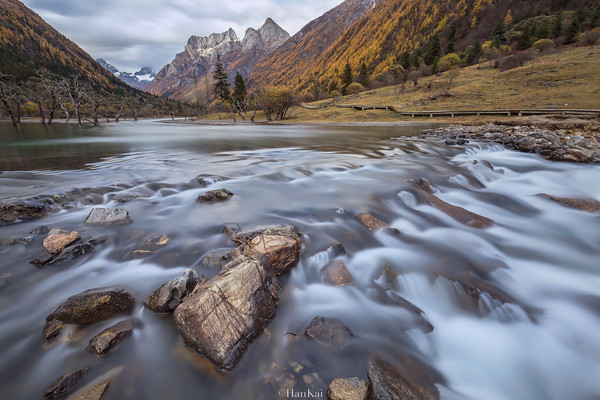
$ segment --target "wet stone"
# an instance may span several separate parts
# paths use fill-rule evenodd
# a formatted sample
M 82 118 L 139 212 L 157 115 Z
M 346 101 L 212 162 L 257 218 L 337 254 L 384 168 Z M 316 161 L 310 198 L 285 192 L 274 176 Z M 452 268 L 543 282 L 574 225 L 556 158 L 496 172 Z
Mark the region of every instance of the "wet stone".
M 355 215 L 359 222 L 360 222 L 372 232 L 382 228 L 389 228 L 389 224 L 377 218 L 370 214 L 366 213 L 362 213 L 362 214 Z
M 86 368 L 80 370 L 72 371 L 65 374 L 60 377 L 46 388 L 43 393 L 43 396 L 49 399 L 54 399 L 59 397 L 70 391 L 73 387 L 77 385 L 82 378 L 90 371 L 90 368 Z
M 308 325 L 304 333 L 308 338 L 313 339 L 320 343 L 338 350 L 345 348 L 350 342 L 353 336 L 352 332 L 342 322 L 337 319 L 317 316 Z
M 183 273 L 176 278 L 164 284 L 145 300 L 144 305 L 156 312 L 169 312 L 174 311 L 195 288 L 200 282 L 200 278 L 196 272 L 190 269 L 186 269 Z
M 266 257 L 247 257 L 242 255 L 225 266 L 217 276 L 199 285 L 194 292 L 184 300 L 174 313 L 176 325 L 186 344 L 215 364 L 218 368 L 230 370 L 234 368 L 252 340 L 259 335 L 274 317 L 278 306 L 278 296 L 276 290 L 276 279 L 270 270 L 270 265 Z
M 288 391 L 290 391 L 296 387 L 297 381 L 294 375 L 281 366 L 275 363 L 272 363 L 265 375 L 264 382 L 271 385 L 274 391 L 276 391 L 278 395 L 281 393 L 285 394 Z
M 368 382 L 357 377 L 349 378 L 341 379 L 343 378 L 334 379 L 327 389 L 327 400 L 364 400 L 367 398 L 368 388 Z
M 283 236 L 299 242 L 300 238 L 299 234 L 293 225 L 281 225 L 277 226 L 272 226 L 258 227 L 253 230 L 239 233 L 236 233 L 226 226 L 226 232 L 232 240 L 238 244 L 246 244 L 250 242 L 258 236 Z
M 85 221 L 85 225 L 95 226 L 110 225 L 122 225 L 131 223 L 130 217 L 127 211 L 119 208 L 115 209 L 97 208 L 93 208 Z
M 223 188 L 217 190 L 209 191 L 198 196 L 196 202 L 202 203 L 205 202 L 214 202 L 226 200 L 235 195 L 227 189 Z
M 43 332 L 44 342 L 47 343 L 58 337 L 64 329 L 66 325 L 65 323 L 56 319 L 47 320 L 47 321 L 44 327 Z
M 48 253 L 52 254 L 56 254 L 60 252 L 65 248 L 76 241 L 80 239 L 80 234 L 74 231 L 69 233 L 50 234 L 44 239 L 43 243 L 44 247 Z
M 322 275 L 326 284 L 332 286 L 343 286 L 354 285 L 354 280 L 342 260 L 336 259 L 325 265 L 321 270 Z
M 33 240 L 34 236 L 18 237 L 20 236 L 13 236 L 8 239 L 4 244 L 11 246 L 24 244 L 28 244 L 29 243 Z
M 566 207 L 580 210 L 586 212 L 596 212 L 600 211 L 600 202 L 593 199 L 577 198 L 571 198 L 559 197 L 546 194 L 539 194 L 538 196 L 551 200 L 560 204 Z
M 102 238 L 98 239 L 93 239 L 85 242 L 70 246 L 63 250 L 60 254 L 44 264 L 51 265 L 63 262 L 69 261 L 79 256 L 91 253 L 95 250 L 95 246 L 100 243 L 103 243 L 107 238 Z
M 287 272 L 295 266 L 296 266 L 299 260 L 299 250 L 298 241 L 292 238 L 283 236 L 261 235 L 256 237 L 249 243 L 253 250 L 265 255 L 268 259 L 276 275 L 279 276 Z
M 138 245 L 136 249 L 131 252 L 131 258 L 136 259 L 148 257 L 161 251 L 172 239 L 165 235 L 159 236 L 157 235 Z
M 30 230 L 30 234 L 37 235 L 43 234 L 47 234 L 49 231 L 49 230 L 48 226 L 44 225 L 42 226 L 37 227 L 31 231 Z
M 17 202 L 0 204 L 0 221 L 8 222 L 12 222 L 26 218 L 41 217 L 47 213 L 47 204 L 41 200 L 22 200 Z
M 89 343 L 89 348 L 91 352 L 100 355 L 105 354 L 131 335 L 135 327 L 141 326 L 141 322 L 137 320 L 124 320 L 104 330 L 100 333 L 92 338 Z
M 102 321 L 118 315 L 130 313 L 133 309 L 134 303 L 133 297 L 120 286 L 91 289 L 70 297 L 64 302 L 51 314 L 47 317 L 46 321 L 58 320 L 68 324 L 90 324 Z
M 199 264 L 203 267 L 220 269 L 224 267 L 227 263 L 232 260 L 226 255 L 231 251 L 231 247 L 227 249 L 219 249 L 211 251 L 205 254 L 201 260 Z
M 31 264 L 38 266 L 42 266 L 45 265 L 53 259 L 53 255 L 46 253 L 42 253 L 30 261 L 30 265 Z
M 112 378 L 109 378 L 100 383 L 89 388 L 85 388 L 78 392 L 73 394 L 68 400 L 100 400 L 108 388 L 111 382 Z
M 369 388 L 368 399 L 379 400 L 437 400 L 440 398 L 436 383 L 442 383 L 443 380 L 437 372 L 414 357 L 410 356 L 405 356 L 397 360 L 398 365 L 402 366 L 401 370 L 395 368 L 387 362 L 377 357 L 372 356 L 369 360 L 367 371 L 369 382 Z

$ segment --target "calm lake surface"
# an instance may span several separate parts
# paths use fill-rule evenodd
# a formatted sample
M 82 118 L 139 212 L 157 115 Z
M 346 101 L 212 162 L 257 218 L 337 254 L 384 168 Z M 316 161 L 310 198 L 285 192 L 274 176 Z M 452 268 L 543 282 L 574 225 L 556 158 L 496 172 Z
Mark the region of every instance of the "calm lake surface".
M 411 353 L 438 371 L 446 382 L 437 386 L 443 399 L 600 399 L 600 214 L 566 208 L 537 194 L 600 199 L 600 166 L 549 162 L 535 155 L 508 151 L 499 146 L 479 143 L 448 147 L 440 140 L 418 136 L 423 126 L 358 126 L 200 125 L 155 121 L 138 121 L 92 127 L 23 125 L 19 131 L 0 124 L 0 202 L 52 194 L 68 200 L 68 206 L 42 217 L 0 227 L 0 399 L 40 399 L 44 388 L 65 372 L 90 366 L 83 385 L 105 374 L 118 371 L 103 399 L 271 399 L 277 396 L 263 377 L 273 362 L 290 369 L 289 363 L 297 362 L 320 377 L 310 386 L 324 391 L 333 378 L 356 376 L 365 379 L 369 353 L 379 354 L 393 364 L 400 354 Z M 208 278 L 219 272 L 198 262 L 208 251 L 234 247 L 223 233 L 224 225 L 245 230 L 268 224 L 293 224 L 303 236 L 300 264 L 281 280 L 280 303 L 276 318 L 251 345 L 234 372 L 218 372 L 185 347 L 170 314 L 157 314 L 143 307 L 143 300 L 162 284 L 190 267 Z M 90 325 L 53 345 L 45 347 L 41 333 L 46 319 L 65 299 L 84 290 L 120 284 L 137 298 L 134 314 L 144 325 L 101 359 L 85 350 L 90 338 L 124 317 Z M 79 231 L 83 239 L 109 237 L 94 252 L 60 264 L 38 268 L 28 262 L 43 251 L 41 234 L 26 244 L 8 245 L 10 237 L 28 237 L 30 231 L 42 225 Z M 350 346 L 337 352 L 303 336 L 304 328 L 316 315 L 338 318 L 355 334 Z M 469 227 L 423 201 L 408 180 L 423 177 L 435 187 L 437 198 L 495 221 L 495 225 L 482 230 Z M 92 207 L 125 207 L 134 222 L 121 227 L 88 227 L 83 224 Z M 332 287 L 324 284 L 319 270 L 335 257 L 341 257 L 356 282 L 354 286 Z M 413 316 L 401 307 L 381 301 L 381 293 L 395 293 L 418 307 L 434 329 L 428 333 L 415 324 Z M 132 259 L 131 254 L 140 244 L 157 235 L 172 238 L 160 252 L 143 259 Z M 369 232 L 354 216 L 366 211 L 388 222 L 401 233 Z M 236 194 L 231 200 L 213 204 L 195 203 L 198 194 L 223 187 Z M 347 251 L 343 256 L 325 248 L 339 241 Z M 207 188 L 200 185 L 197 177 L 206 178 Z

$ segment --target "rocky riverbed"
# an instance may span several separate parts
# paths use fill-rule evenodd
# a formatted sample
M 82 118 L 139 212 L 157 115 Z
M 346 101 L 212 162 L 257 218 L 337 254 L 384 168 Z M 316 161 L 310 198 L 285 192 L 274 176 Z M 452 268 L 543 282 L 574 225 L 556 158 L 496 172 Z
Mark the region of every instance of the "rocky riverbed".
M 501 144 L 509 149 L 538 154 L 546 159 L 557 161 L 562 161 L 582 163 L 600 163 L 600 133 L 594 129 L 562 129 L 554 130 L 538 128 L 534 126 L 521 126 L 499 125 L 493 123 L 479 126 L 453 125 L 427 130 L 421 133 L 423 136 L 444 138 L 447 145 L 464 145 L 469 140 L 474 140 Z

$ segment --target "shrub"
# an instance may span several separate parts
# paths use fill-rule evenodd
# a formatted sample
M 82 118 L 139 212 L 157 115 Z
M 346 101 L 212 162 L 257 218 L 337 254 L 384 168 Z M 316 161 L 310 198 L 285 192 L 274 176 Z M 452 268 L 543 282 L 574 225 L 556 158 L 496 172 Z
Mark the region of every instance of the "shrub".
M 543 53 L 545 51 L 555 47 L 555 45 L 553 41 L 549 39 L 541 39 L 533 43 L 532 48 L 539 51 Z
M 502 58 L 499 62 L 499 67 L 502 72 L 522 66 L 525 62 L 531 59 L 531 54 L 527 52 L 519 52 L 512 55 Z
M 448 62 L 441 60 L 438 62 L 437 69 L 439 72 L 443 72 L 448 71 L 451 67 L 451 66 Z
M 584 39 L 584 43 L 588 45 L 593 45 L 597 43 L 600 38 L 600 30 L 595 29 L 595 30 L 588 32 L 587 32 L 583 35 Z
M 278 87 L 268 86 L 257 90 L 257 94 L 259 105 L 263 110 L 268 121 L 285 119 L 289 110 L 296 102 L 293 92 L 288 87 Z
M 440 67 L 440 63 L 444 62 L 448 64 L 450 68 L 455 66 L 459 64 L 460 62 L 460 58 L 458 54 L 454 53 L 451 53 L 447 54 L 441 58 L 438 64 L 438 70 Z
M 354 82 L 349 85 L 348 86 L 346 90 L 347 94 L 356 94 L 364 91 L 365 89 L 363 85 L 357 82 Z
M 417 86 L 419 78 L 423 77 L 422 76 L 421 72 L 417 71 L 413 71 L 409 73 L 407 77 L 407 81 L 411 81 L 413 82 L 415 86 Z

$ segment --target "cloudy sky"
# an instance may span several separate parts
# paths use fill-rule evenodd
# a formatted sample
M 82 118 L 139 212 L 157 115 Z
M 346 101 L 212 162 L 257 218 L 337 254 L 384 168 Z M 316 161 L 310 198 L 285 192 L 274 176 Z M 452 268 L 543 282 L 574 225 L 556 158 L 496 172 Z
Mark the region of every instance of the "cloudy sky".
M 292 35 L 301 29 L 304 25 L 342 2 L 341 0 L 140 0 L 21 0 L 60 32 L 67 36 L 95 58 L 103 58 L 121 70 L 132 72 L 143 66 L 151 66 L 157 71 L 172 60 L 175 54 L 182 51 L 190 35 L 206 36 L 214 32 L 224 32 L 231 26 L 241 38 L 248 27 L 258 28 L 269 16 Z

